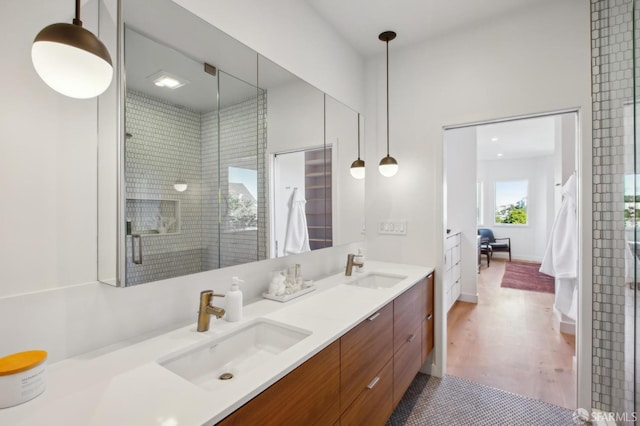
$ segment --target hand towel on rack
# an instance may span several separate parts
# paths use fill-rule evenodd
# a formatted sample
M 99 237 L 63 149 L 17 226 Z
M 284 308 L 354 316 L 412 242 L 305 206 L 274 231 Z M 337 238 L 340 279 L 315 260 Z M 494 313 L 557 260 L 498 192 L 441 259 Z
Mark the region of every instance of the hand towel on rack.
M 306 201 L 298 189 L 295 187 L 289 201 L 289 213 L 285 237 L 285 245 L 284 250 L 285 254 L 295 254 L 310 251 L 309 239 L 305 211 L 305 207 Z
M 575 314 L 577 302 L 578 253 L 576 211 L 576 190 L 575 175 L 571 175 L 562 188 L 563 200 L 551 230 L 545 254 L 539 272 L 556 277 L 555 309 L 575 320 Z

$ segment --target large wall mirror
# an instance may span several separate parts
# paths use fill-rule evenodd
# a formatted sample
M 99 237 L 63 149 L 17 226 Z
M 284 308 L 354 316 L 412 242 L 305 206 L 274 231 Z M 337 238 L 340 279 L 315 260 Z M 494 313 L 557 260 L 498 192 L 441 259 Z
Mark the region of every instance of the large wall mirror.
M 130 286 L 194 273 L 334 246 L 361 240 L 364 209 L 364 182 L 350 177 L 349 166 L 357 157 L 360 116 L 354 111 L 169 0 L 155 0 L 153 9 L 143 0 L 102 0 L 100 7 L 100 36 L 120 60 L 118 83 L 99 99 L 99 281 L 118 286 Z

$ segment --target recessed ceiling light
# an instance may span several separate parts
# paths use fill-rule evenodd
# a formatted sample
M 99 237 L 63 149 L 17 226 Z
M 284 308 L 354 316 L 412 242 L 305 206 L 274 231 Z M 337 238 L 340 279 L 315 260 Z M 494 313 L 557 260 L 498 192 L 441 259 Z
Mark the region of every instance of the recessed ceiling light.
M 502 157 L 504 155 L 501 153 L 497 153 L 498 158 L 499 157 Z
M 497 142 L 498 140 L 498 138 L 496 137 L 492 137 L 491 140 L 493 142 Z
M 190 83 L 188 80 L 179 77 L 173 74 L 164 71 L 160 71 L 146 78 L 152 81 L 156 86 L 171 89 L 176 89 Z

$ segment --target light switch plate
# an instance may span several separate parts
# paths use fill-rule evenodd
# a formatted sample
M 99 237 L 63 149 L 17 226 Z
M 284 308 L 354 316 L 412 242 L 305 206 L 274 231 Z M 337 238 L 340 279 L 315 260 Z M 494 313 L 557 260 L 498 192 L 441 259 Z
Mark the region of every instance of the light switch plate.
M 407 221 L 386 221 L 384 222 L 379 222 L 378 227 L 378 234 L 393 235 L 407 235 Z

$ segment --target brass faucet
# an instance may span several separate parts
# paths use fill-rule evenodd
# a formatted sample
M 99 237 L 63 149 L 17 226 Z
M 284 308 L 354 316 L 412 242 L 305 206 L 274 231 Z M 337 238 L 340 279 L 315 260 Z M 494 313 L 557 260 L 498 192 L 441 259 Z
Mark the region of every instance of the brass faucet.
M 218 318 L 220 318 L 225 314 L 225 310 L 221 308 L 211 305 L 211 301 L 213 297 L 223 297 L 225 296 L 220 294 L 216 294 L 211 290 L 205 290 L 200 293 L 200 303 L 198 315 L 197 330 L 199 332 L 203 332 L 208 330 L 210 321 L 210 315 L 214 315 Z
M 350 276 L 352 275 L 352 271 L 354 266 L 360 267 L 364 266 L 364 262 L 357 262 L 354 260 L 356 256 L 356 254 L 348 254 L 346 267 L 345 276 Z

